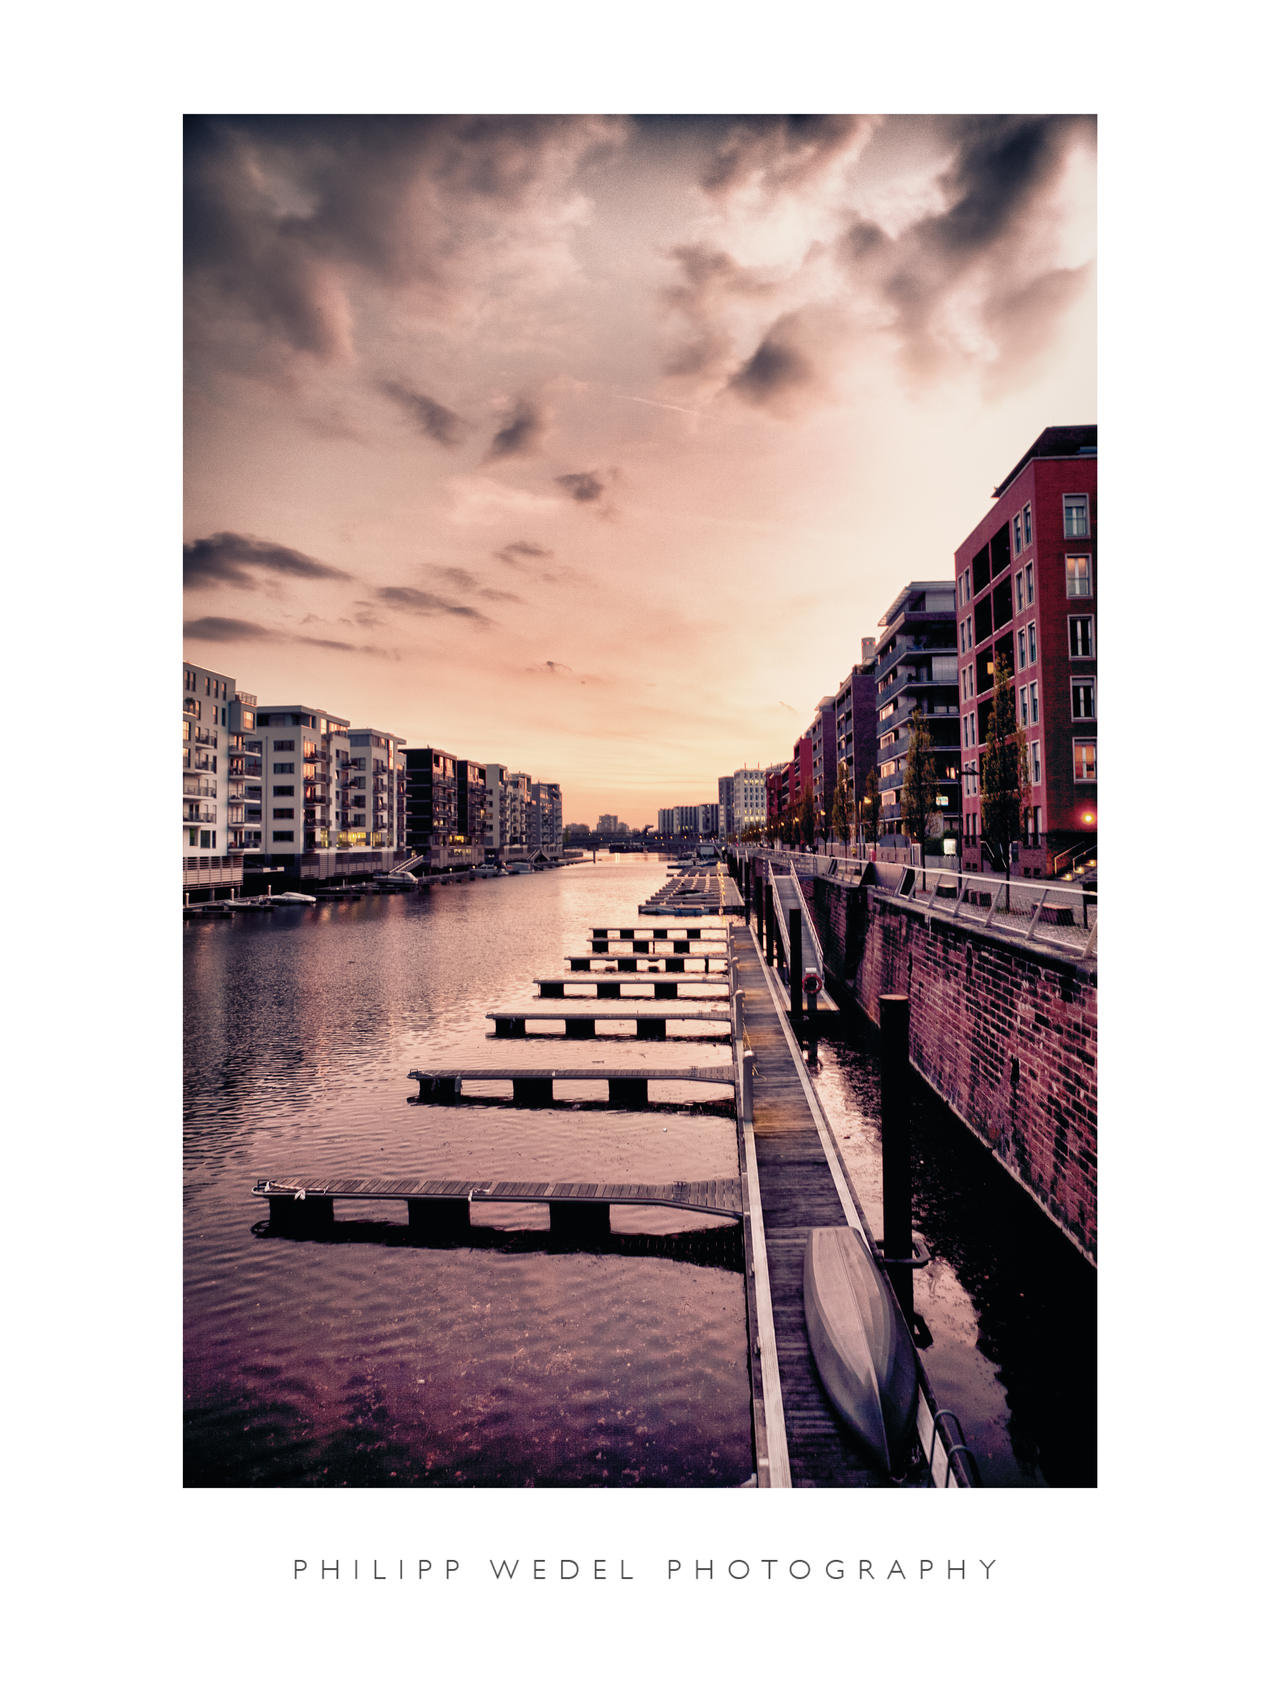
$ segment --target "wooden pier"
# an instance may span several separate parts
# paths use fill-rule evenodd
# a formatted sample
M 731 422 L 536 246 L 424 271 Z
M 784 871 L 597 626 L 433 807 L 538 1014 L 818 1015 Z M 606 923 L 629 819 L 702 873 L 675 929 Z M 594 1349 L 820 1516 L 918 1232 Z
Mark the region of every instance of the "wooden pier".
M 597 1023 L 631 1022 L 637 1028 L 631 1037 L 609 1035 L 608 1041 L 705 1041 L 701 1037 L 680 1035 L 672 1039 L 666 1029 L 670 1021 L 712 1024 L 729 1027 L 731 1021 L 728 1008 L 703 1008 L 673 1013 L 657 1013 L 641 1008 L 602 1008 L 583 1013 L 551 1012 L 538 1008 L 493 1011 L 485 1016 L 495 1022 L 495 1038 L 506 1038 L 593 1039 L 597 1037 Z M 530 1034 L 526 1028 L 529 1021 L 563 1024 L 563 1032 Z M 727 1037 L 712 1040 L 719 1042 L 729 1041 Z
M 789 1467 L 784 1485 L 818 1487 L 878 1486 L 884 1481 L 865 1461 L 828 1400 L 810 1350 L 804 1307 L 804 1258 L 808 1229 L 814 1226 L 859 1224 L 856 1206 L 807 1095 L 808 1080 L 768 982 L 765 968 L 749 928 L 735 928 L 730 941 L 737 960 L 737 989 L 742 993 L 746 1046 L 753 1055 L 751 1123 L 771 1318 L 758 1324 L 765 1373 L 772 1358 L 780 1386 L 781 1421 L 786 1444 L 768 1440 L 771 1485 L 778 1485 L 779 1458 Z M 761 1445 L 761 1427 L 757 1424 L 757 1452 Z
M 709 974 L 712 970 L 712 961 L 716 961 L 721 968 L 727 968 L 727 947 L 710 951 L 694 949 L 678 953 L 662 953 L 628 952 L 622 944 L 613 949 L 596 950 L 588 954 L 572 954 L 564 956 L 572 971 L 593 971 L 593 962 L 606 962 L 604 969 L 630 973 L 657 972 L 685 972 L 689 961 L 701 962 L 696 969 Z
M 672 1207 L 734 1220 L 742 1219 L 742 1201 L 738 1178 L 660 1183 L 585 1183 L 423 1178 L 336 1178 L 291 1176 L 258 1180 L 252 1191 L 269 1203 L 269 1224 L 278 1230 L 311 1233 L 334 1224 L 333 1206 L 338 1200 L 406 1202 L 410 1229 L 430 1233 L 463 1233 L 470 1225 L 470 1205 L 515 1202 L 548 1204 L 552 1230 L 597 1235 L 610 1232 L 610 1205 Z
M 554 1106 L 556 1084 L 579 1082 L 607 1082 L 610 1106 L 641 1109 L 648 1105 L 648 1088 L 650 1081 L 734 1086 L 733 1066 L 629 1067 L 611 1065 L 567 1068 L 494 1066 L 462 1068 L 441 1067 L 411 1070 L 406 1076 L 419 1082 L 418 1102 L 442 1104 L 461 1102 L 463 1082 L 511 1083 L 513 1105 L 527 1108 Z M 698 1104 L 703 1109 L 718 1110 L 722 1102 L 732 1109 L 732 1098 Z
M 650 972 L 646 974 L 630 973 L 618 976 L 606 973 L 581 975 L 556 974 L 535 979 L 542 997 L 564 998 L 568 987 L 592 986 L 597 1000 L 621 1000 L 624 985 L 630 993 L 651 989 L 656 1000 L 705 999 L 707 992 L 703 987 L 695 997 L 681 997 L 678 986 L 695 986 L 717 985 L 727 990 L 728 974 Z

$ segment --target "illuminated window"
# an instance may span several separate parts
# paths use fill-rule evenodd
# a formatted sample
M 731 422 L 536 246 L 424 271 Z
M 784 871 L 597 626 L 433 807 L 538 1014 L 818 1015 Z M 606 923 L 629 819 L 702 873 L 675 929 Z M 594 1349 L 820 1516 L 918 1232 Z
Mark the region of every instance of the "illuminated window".
M 1066 560 L 1066 593 L 1068 597 L 1089 597 L 1092 591 L 1091 576 L 1091 558 L 1086 555 L 1067 555 Z
M 1077 783 L 1096 782 L 1096 741 L 1076 739 L 1073 743 L 1074 765 L 1074 779 Z

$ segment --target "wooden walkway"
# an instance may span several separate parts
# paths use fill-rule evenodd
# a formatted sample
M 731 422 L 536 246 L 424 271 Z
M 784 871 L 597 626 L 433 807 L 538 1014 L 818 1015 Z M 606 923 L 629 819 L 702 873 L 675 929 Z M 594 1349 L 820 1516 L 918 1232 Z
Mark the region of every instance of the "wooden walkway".
M 748 927 L 735 928 L 731 942 L 738 959 L 738 987 L 743 995 L 746 1044 L 755 1054 L 753 1085 L 755 1151 L 792 1486 L 826 1487 L 883 1485 L 880 1476 L 865 1464 L 827 1398 L 810 1351 L 804 1311 L 804 1256 L 808 1228 L 823 1225 L 847 1225 L 848 1218 L 766 978 L 764 966 Z
M 597 991 L 597 999 L 620 999 L 624 985 L 633 996 L 637 990 L 653 988 L 656 996 L 662 1000 L 688 999 L 705 1000 L 708 992 L 702 988 L 694 998 L 680 998 L 677 993 L 677 985 L 723 986 L 727 1000 L 727 971 L 723 974 L 664 972 L 613 974 L 555 974 L 534 979 L 542 997 L 563 997 L 567 987 L 591 986 Z
M 554 1107 L 556 1084 L 571 1082 L 607 1082 L 609 1105 L 630 1109 L 647 1107 L 650 1081 L 730 1086 L 730 1097 L 701 1101 L 697 1105 L 701 1112 L 717 1113 L 734 1108 L 734 1070 L 732 1065 L 644 1066 L 607 1065 L 565 1068 L 500 1066 L 494 1065 L 462 1068 L 444 1067 L 411 1070 L 406 1077 L 419 1081 L 418 1101 L 438 1104 L 461 1102 L 463 1082 L 511 1083 L 513 1104 L 524 1107 Z
M 668 1023 L 673 1021 L 730 1026 L 731 1018 L 728 1008 L 697 1007 L 681 1012 L 654 1012 L 652 1006 L 644 1008 L 615 1008 L 610 1005 L 584 1012 L 547 1011 L 541 1008 L 492 1011 L 485 1016 L 495 1022 L 496 1038 L 595 1039 L 597 1022 L 630 1022 L 637 1030 L 630 1036 L 609 1035 L 608 1041 L 704 1041 L 701 1037 L 684 1034 L 671 1039 L 667 1031 Z M 528 1021 L 558 1023 L 563 1031 L 528 1033 Z

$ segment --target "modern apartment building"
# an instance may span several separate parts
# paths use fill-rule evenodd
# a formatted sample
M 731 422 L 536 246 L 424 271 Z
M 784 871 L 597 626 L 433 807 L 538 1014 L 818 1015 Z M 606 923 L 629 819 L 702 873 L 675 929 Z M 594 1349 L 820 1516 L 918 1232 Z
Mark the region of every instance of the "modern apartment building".
M 835 697 L 836 729 L 836 766 L 845 765 L 850 795 L 851 821 L 858 821 L 857 802 L 861 799 L 868 774 L 875 762 L 876 742 L 876 698 L 875 667 L 876 645 L 874 638 L 864 638 L 861 643 L 862 660 L 841 683 Z
M 765 776 L 763 769 L 741 768 L 732 774 L 731 809 L 732 813 L 731 834 L 738 836 L 753 828 L 763 826 L 766 817 Z
M 339 850 L 400 850 L 406 846 L 407 813 L 405 749 L 400 738 L 387 732 L 368 728 L 349 730 L 345 792 L 340 788 L 338 831 Z
M 538 781 L 532 784 L 530 800 L 530 856 L 542 855 L 547 858 L 560 858 L 563 853 L 562 793 L 559 783 Z
M 245 794 L 244 756 L 233 714 L 238 703 L 235 679 L 183 662 L 183 773 L 182 838 L 184 899 L 207 899 L 236 892 L 243 880 Z M 246 708 L 253 696 L 242 696 Z
M 718 777 L 718 834 L 721 840 L 726 840 L 732 837 L 734 833 L 733 800 L 733 775 Z
M 1018 721 L 1027 744 L 1030 791 L 1017 863 L 1023 876 L 1049 875 L 1067 859 L 1096 853 L 1097 822 L 1097 425 L 1051 427 L 1043 431 L 994 490 L 991 508 L 955 553 L 955 592 L 959 649 L 963 792 L 962 859 L 965 869 L 982 869 L 980 776 L 998 659 L 1003 659 L 1013 679 Z
M 487 849 L 488 793 L 487 768 L 434 747 L 406 749 L 406 838 L 413 851 L 423 857 L 429 870 L 452 870 L 484 863 Z
M 909 746 L 912 715 L 917 706 L 925 717 L 933 743 L 937 781 L 934 832 L 946 838 L 958 837 L 960 812 L 960 742 L 955 587 L 951 581 L 913 581 L 901 590 L 880 621 L 875 666 L 876 710 L 876 754 L 881 794 L 881 837 L 905 835 L 901 797 L 904 764 Z
M 811 763 L 811 784 L 814 794 L 817 834 L 821 836 L 829 833 L 830 816 L 837 776 L 837 736 L 836 695 L 827 695 L 818 703 L 813 720 L 806 733 Z

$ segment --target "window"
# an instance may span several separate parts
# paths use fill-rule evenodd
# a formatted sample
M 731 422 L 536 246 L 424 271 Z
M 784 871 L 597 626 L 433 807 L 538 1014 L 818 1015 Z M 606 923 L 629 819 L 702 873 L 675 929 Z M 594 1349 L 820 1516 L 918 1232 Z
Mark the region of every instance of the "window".
M 1023 727 L 1027 726 L 1029 718 L 1028 687 L 1024 686 L 1019 689 L 1019 721 Z
M 1018 662 L 1019 668 L 1025 668 L 1027 662 L 1026 647 L 1026 629 L 1019 629 L 1017 638 Z
M 1033 621 L 1028 627 L 1028 643 L 1029 663 L 1034 664 L 1037 660 L 1036 625 Z
M 273 831 L 272 839 L 273 843 L 290 842 L 294 840 L 293 831 L 281 831 Z
M 1032 530 L 1031 507 L 1029 503 L 1024 508 L 1023 514 L 1024 526 L 1024 544 L 1029 548 L 1032 542 Z
M 1024 609 L 1024 578 L 1023 574 L 1020 570 L 1016 576 L 1016 608 L 1019 613 Z
M 1013 550 L 1015 556 L 1021 553 L 1022 545 L 1021 512 L 1013 518 Z
M 1066 593 L 1068 597 L 1088 597 L 1091 593 L 1091 557 L 1086 555 L 1067 555 L 1066 560 Z
M 1039 711 L 1038 680 L 1033 680 L 1030 684 L 1030 722 L 1034 725 L 1039 723 Z
M 1064 536 L 1068 538 L 1081 537 L 1089 537 L 1089 506 L 1087 494 L 1065 495 L 1063 501 L 1064 522 L 1063 527 Z
M 283 808 L 274 808 L 272 815 L 275 820 L 293 819 L 295 815 L 295 811 L 293 807 L 287 807 Z
M 1093 625 L 1093 616 L 1068 617 L 1068 645 L 1069 656 L 1075 658 L 1090 658 L 1095 657 Z
M 1073 720 L 1090 720 L 1096 717 L 1095 701 L 1096 677 L 1073 677 L 1070 684 L 1072 716 Z
M 1096 782 L 1096 741 L 1076 739 L 1073 743 L 1074 765 L 1074 779 L 1077 783 Z
M 187 830 L 188 840 L 188 845 L 193 847 L 198 845 L 198 832 L 194 827 Z
M 287 785 L 274 785 L 272 791 L 274 797 L 292 797 L 295 793 L 294 785 L 291 784 Z
M 272 745 L 276 751 L 287 751 L 291 752 L 295 750 L 295 742 L 291 739 L 285 740 L 275 740 Z
M 1026 577 L 1027 603 L 1029 607 L 1033 603 L 1035 595 L 1034 582 L 1034 564 L 1028 563 L 1025 571 Z
M 1033 784 L 1039 784 L 1042 779 L 1041 756 L 1041 744 L 1038 740 L 1029 744 L 1030 776 Z
M 295 765 L 291 762 L 285 762 L 281 763 L 273 763 L 273 774 L 278 775 L 293 775 L 295 771 Z

